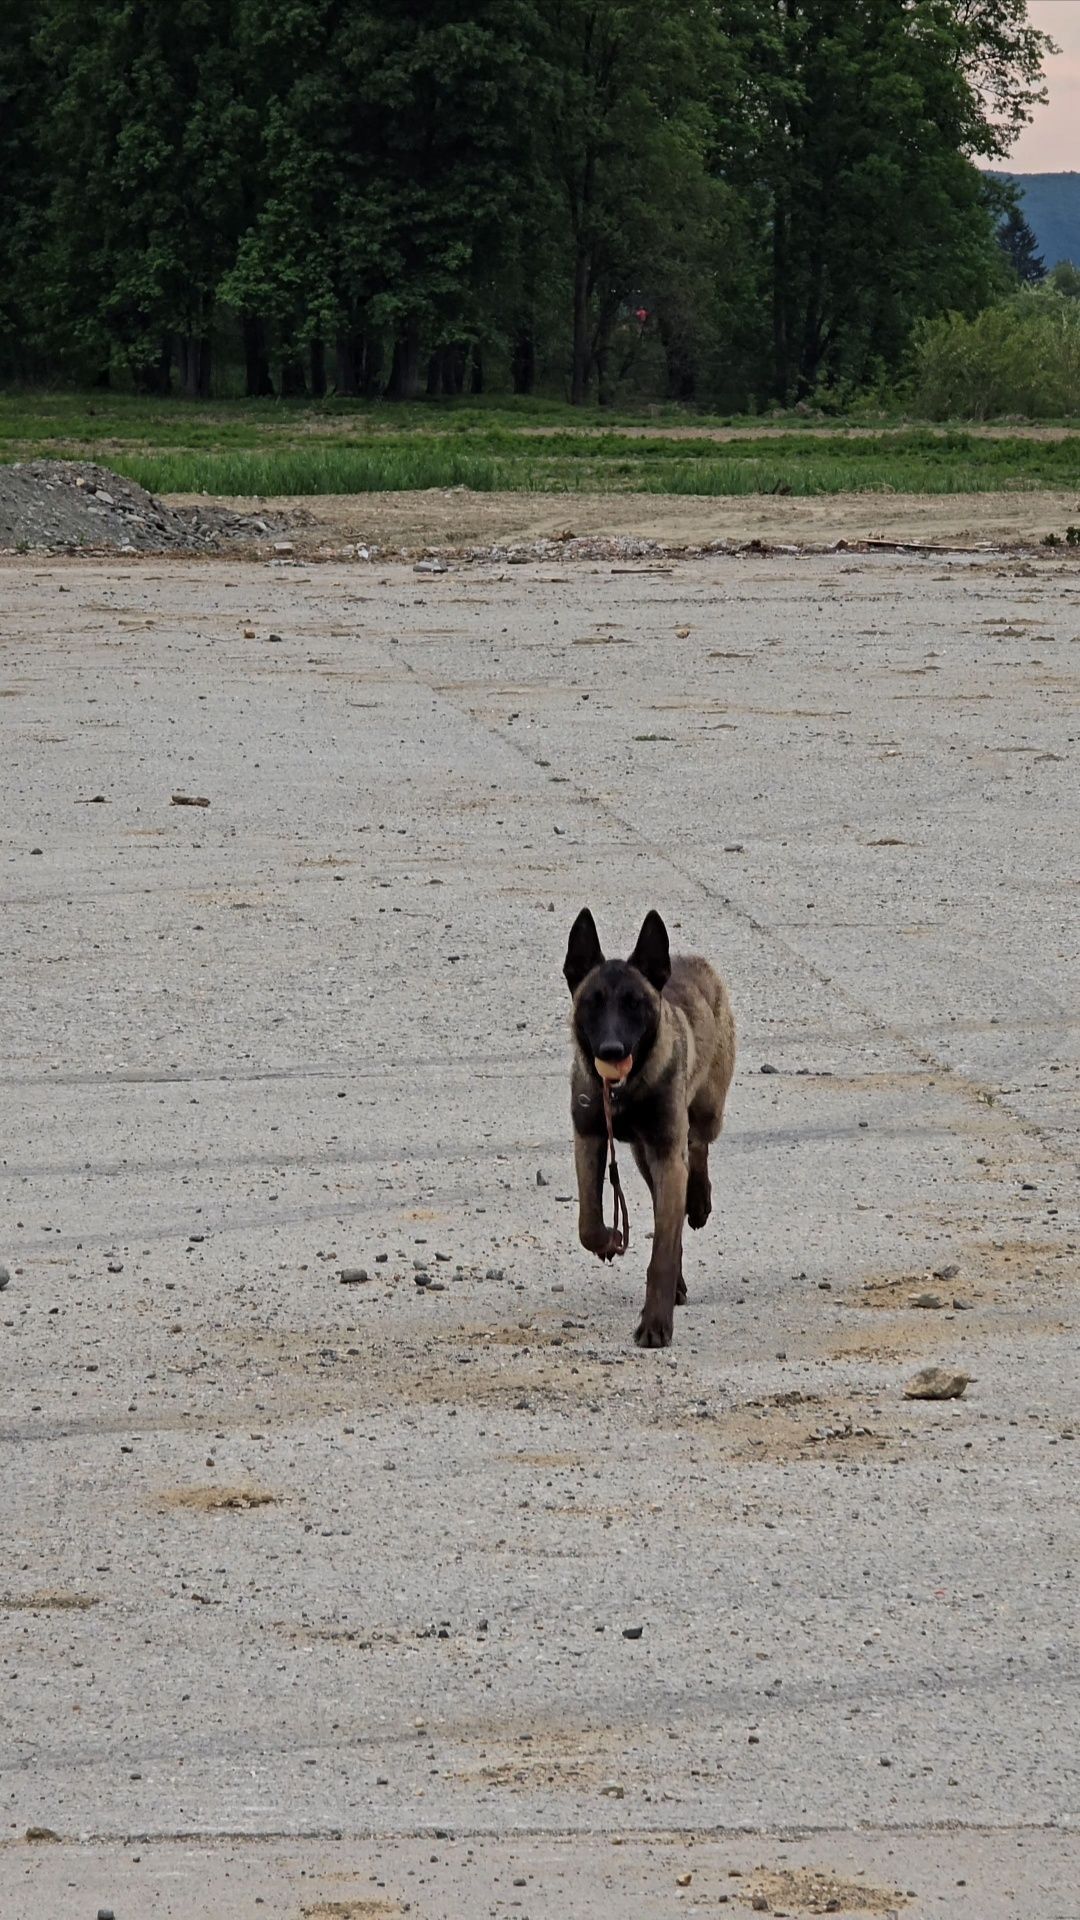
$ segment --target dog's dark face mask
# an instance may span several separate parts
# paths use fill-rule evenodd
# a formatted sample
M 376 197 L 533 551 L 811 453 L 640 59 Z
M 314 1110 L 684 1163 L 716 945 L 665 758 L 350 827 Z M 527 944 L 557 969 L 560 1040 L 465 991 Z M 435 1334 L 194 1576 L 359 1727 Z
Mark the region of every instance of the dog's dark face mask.
M 633 952 L 627 960 L 605 960 L 590 911 L 584 909 L 571 931 L 563 970 L 574 999 L 573 1026 L 582 1053 L 599 1069 L 606 1065 L 613 1070 L 604 1077 L 620 1082 L 643 1065 L 657 1034 L 660 1017 L 660 994 L 670 974 L 670 957 L 667 931 L 659 915 L 651 911 L 643 925 Z

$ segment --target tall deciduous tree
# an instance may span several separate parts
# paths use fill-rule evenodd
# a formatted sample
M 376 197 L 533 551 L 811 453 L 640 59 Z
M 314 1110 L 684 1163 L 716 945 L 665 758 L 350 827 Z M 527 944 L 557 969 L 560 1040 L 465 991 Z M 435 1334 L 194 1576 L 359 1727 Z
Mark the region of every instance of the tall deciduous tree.
M 43 137 L 63 158 L 51 193 L 43 258 L 52 323 L 85 356 L 121 353 L 137 386 L 156 392 L 168 387 L 174 346 L 178 347 L 184 386 L 192 395 L 209 392 L 211 327 L 219 283 L 235 249 L 242 206 L 241 180 L 252 150 L 253 113 L 242 97 L 235 58 L 233 0 L 50 0 L 38 45 L 55 83 Z
M 708 104 L 715 71 L 717 32 L 715 11 L 689 0 L 669 0 L 661 7 L 648 0 L 544 0 L 544 54 L 551 105 L 545 126 L 547 167 L 561 206 L 563 239 L 571 289 L 571 400 L 578 405 L 586 399 L 593 364 L 603 365 L 621 303 L 649 274 L 659 234 L 701 182 L 710 139 Z
M 535 80 L 530 53 L 536 37 L 530 0 L 435 0 L 435 4 L 386 4 L 386 0 L 244 0 L 245 42 L 263 99 L 266 130 L 263 195 L 226 286 L 232 300 L 268 315 L 279 336 L 293 350 L 333 337 L 339 386 L 356 391 L 371 371 L 384 332 L 392 343 L 390 390 L 403 398 L 420 390 L 425 351 L 479 341 L 490 318 L 495 284 L 511 248 L 522 181 L 530 170 Z
M 756 165 L 771 195 L 772 394 L 783 402 L 811 391 L 822 378 L 867 378 L 876 362 L 894 365 L 916 316 L 951 306 L 972 309 L 994 284 L 991 191 L 972 166 L 973 157 L 1000 154 L 1041 95 L 1041 64 L 1049 42 L 1027 22 L 1025 0 L 734 0 L 727 27 L 745 53 L 761 140 Z
M 994 228 L 1010 203 L 972 160 L 1002 155 L 1037 98 L 1047 41 L 1027 23 L 1025 0 L 393 0 L 10 0 L 0 50 L 0 365 L 23 372 L 52 367 L 90 379 L 120 366 L 139 388 L 164 390 L 177 366 L 186 392 L 209 391 L 213 345 L 244 363 L 248 393 L 280 391 L 456 392 L 485 378 L 485 354 L 501 357 L 519 391 L 564 374 L 576 402 L 643 378 L 681 398 L 796 398 L 826 383 L 856 385 L 898 366 L 917 319 L 948 308 L 972 312 L 1002 281 Z
M 41 225 L 52 176 L 40 135 L 46 114 L 48 74 L 36 49 L 35 36 L 40 22 L 34 0 L 9 0 L 0 41 L 0 310 L 0 370 L 16 377 L 28 377 L 44 368 L 43 344 L 35 311 L 34 288 Z

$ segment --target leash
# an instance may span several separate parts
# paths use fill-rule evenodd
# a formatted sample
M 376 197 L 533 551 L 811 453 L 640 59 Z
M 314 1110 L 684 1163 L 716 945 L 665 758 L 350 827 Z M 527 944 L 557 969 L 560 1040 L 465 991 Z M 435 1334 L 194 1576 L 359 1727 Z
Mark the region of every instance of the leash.
M 626 1252 L 629 1242 L 629 1215 L 617 1165 L 612 1112 L 610 1084 L 605 1080 L 601 1080 L 603 1101 L 610 1155 L 609 1164 L 609 1176 L 615 1202 L 615 1221 L 613 1230 L 616 1240 L 621 1242 L 613 1248 L 613 1252 L 621 1255 Z

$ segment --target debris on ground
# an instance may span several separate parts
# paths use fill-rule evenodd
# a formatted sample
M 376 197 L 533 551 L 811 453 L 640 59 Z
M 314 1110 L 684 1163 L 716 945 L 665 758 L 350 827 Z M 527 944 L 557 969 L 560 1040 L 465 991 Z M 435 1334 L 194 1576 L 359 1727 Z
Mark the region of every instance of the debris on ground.
M 256 515 L 238 513 L 212 504 L 170 507 L 134 482 L 94 463 L 59 460 L 37 460 L 0 465 L 0 551 L 31 552 L 174 552 L 209 553 L 239 541 L 253 544 L 268 538 L 281 523 Z

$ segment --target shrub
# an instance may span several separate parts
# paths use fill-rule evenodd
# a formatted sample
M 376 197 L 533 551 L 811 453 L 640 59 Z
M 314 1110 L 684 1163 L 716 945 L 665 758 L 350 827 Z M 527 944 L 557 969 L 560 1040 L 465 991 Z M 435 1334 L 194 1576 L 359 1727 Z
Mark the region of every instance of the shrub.
M 1042 418 L 1080 415 L 1080 302 L 1052 289 L 1022 292 L 967 319 L 952 312 L 921 324 L 913 346 L 912 401 L 916 411 L 931 419 L 963 418 L 982 419 L 1011 414 Z

